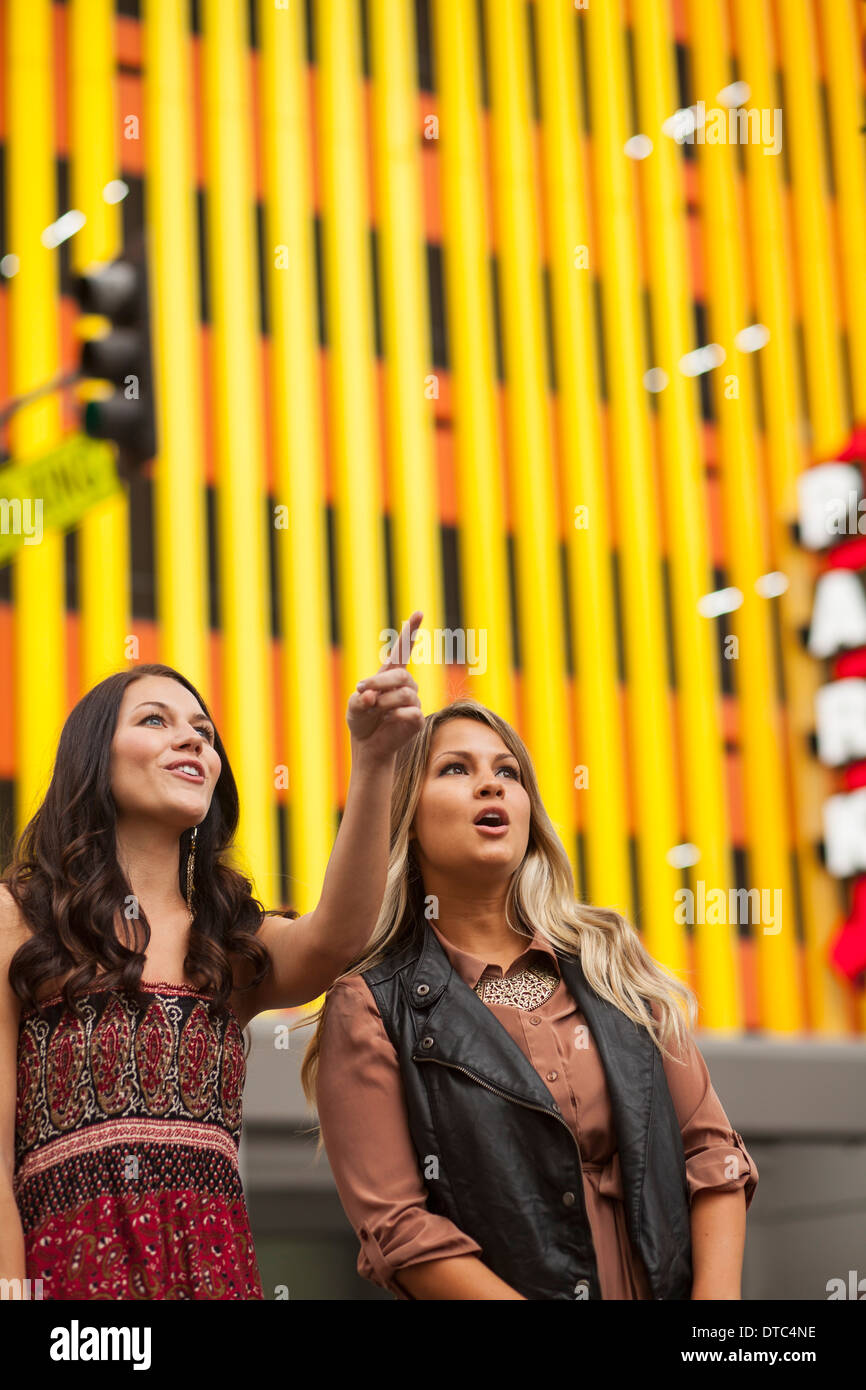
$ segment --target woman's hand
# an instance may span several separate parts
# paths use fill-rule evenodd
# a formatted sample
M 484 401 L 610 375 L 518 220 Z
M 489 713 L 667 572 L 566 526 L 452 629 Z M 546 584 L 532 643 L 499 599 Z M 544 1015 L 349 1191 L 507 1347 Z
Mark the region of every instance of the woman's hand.
M 423 614 L 417 609 L 406 622 L 386 661 L 375 675 L 359 682 L 348 703 L 346 717 L 351 736 L 363 749 L 365 757 L 385 758 L 393 756 L 397 749 L 416 735 L 423 726 L 424 718 L 415 680 L 406 670 L 415 636 Z

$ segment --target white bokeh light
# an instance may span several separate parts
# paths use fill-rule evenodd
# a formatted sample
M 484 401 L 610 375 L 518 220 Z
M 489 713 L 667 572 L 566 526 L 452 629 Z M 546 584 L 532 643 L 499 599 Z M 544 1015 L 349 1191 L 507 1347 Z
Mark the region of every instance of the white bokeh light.
M 761 597 L 770 598 L 779 596 L 789 588 L 789 581 L 786 575 L 778 570 L 761 576 L 755 582 L 755 590 Z
M 122 179 L 115 179 L 106 184 L 103 190 L 103 197 L 104 201 L 110 204 L 117 204 L 129 194 L 129 187 Z
M 769 330 L 764 324 L 756 323 L 741 329 L 736 335 L 734 341 L 735 346 L 739 351 L 752 352 L 760 349 L 769 341 L 770 335 Z
M 725 361 L 726 355 L 724 348 L 719 343 L 709 343 L 686 354 L 679 361 L 679 369 L 685 376 L 696 376 L 712 369 Z
M 686 842 L 672 847 L 665 856 L 668 863 L 675 868 L 682 868 L 689 867 L 698 862 L 701 856 L 699 848 L 694 843 Z
M 691 137 L 697 129 L 705 123 L 705 114 L 695 106 L 680 108 L 664 121 L 662 125 L 662 132 L 679 143 L 683 143 Z
M 647 157 L 653 151 L 653 144 L 651 139 L 644 134 L 638 134 L 629 138 L 624 145 L 624 151 L 628 157 L 637 160 L 641 160 Z
M 657 393 L 665 389 L 668 384 L 669 380 L 667 373 L 661 368 L 654 367 L 647 370 L 643 378 L 644 387 L 649 391 L 653 393 Z
M 726 86 L 717 93 L 717 100 L 721 105 L 731 108 L 742 106 L 749 99 L 751 92 L 749 85 L 743 81 L 737 81 Z
M 701 597 L 698 601 L 697 607 L 702 616 L 710 618 L 734 611 L 742 605 L 743 601 L 742 591 L 735 587 L 729 587 L 724 589 L 711 592 Z
M 43 231 L 40 238 L 42 245 L 49 249 L 54 249 L 73 235 L 83 227 L 86 221 L 84 213 L 77 209 L 70 209 L 53 223 L 48 225 Z

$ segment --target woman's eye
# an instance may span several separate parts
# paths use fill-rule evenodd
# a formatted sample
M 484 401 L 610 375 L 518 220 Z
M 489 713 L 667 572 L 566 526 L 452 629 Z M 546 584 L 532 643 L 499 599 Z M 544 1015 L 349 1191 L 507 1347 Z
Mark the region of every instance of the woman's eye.
M 520 779 L 519 771 L 515 768 L 507 765 L 498 770 L 510 773 L 512 778 L 518 782 Z M 457 762 L 446 765 L 443 769 L 443 772 L 448 772 L 455 767 L 465 771 L 464 764 Z
M 212 730 L 207 726 L 199 726 L 198 730 L 206 739 L 212 745 L 214 741 L 214 736 Z M 165 718 L 161 715 L 153 712 L 151 715 L 143 717 L 142 724 L 146 723 L 152 719 L 156 719 L 165 724 Z

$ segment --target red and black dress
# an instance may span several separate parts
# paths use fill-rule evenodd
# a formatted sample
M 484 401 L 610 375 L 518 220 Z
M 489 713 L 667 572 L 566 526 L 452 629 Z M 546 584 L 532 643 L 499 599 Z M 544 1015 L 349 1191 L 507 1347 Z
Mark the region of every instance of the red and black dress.
M 242 1034 L 235 1015 L 210 1016 L 205 995 L 187 986 L 149 982 L 142 984 L 142 1004 L 116 989 L 94 988 L 79 996 L 80 1016 L 67 1009 L 59 995 L 45 1001 L 45 1017 L 32 1008 L 21 1011 L 18 1047 L 15 1190 L 25 1238 L 27 1278 L 42 1281 L 42 1298 L 66 1300 L 263 1299 L 238 1164 L 242 1093 L 245 1074 Z

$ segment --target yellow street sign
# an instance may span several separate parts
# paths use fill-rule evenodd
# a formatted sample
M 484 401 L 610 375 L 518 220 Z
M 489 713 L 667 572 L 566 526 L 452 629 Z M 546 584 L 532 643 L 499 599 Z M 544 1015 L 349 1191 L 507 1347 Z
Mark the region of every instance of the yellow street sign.
M 65 529 L 75 524 L 89 508 L 119 490 L 114 447 L 106 442 L 94 440 L 83 434 L 72 434 L 48 453 L 38 458 L 17 462 L 0 470 L 0 563 L 6 563 L 21 546 L 39 544 L 46 530 Z

